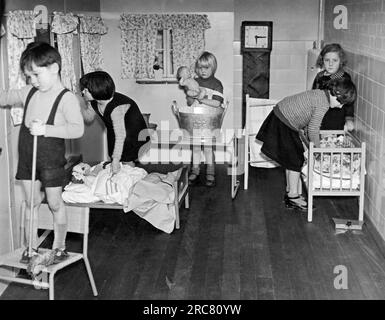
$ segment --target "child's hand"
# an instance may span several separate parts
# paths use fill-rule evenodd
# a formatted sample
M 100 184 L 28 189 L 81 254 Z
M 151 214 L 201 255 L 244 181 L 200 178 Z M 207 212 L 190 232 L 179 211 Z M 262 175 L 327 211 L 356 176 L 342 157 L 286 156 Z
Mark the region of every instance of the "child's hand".
M 44 136 L 46 132 L 46 126 L 41 120 L 37 119 L 34 119 L 30 124 L 30 133 L 35 136 Z
M 347 120 L 345 123 L 344 127 L 344 131 L 346 132 L 349 131 L 353 131 L 354 129 L 354 122 L 350 120 Z
M 113 175 L 118 173 L 119 172 L 121 168 L 120 161 L 116 159 L 113 159 L 111 163 L 111 171 Z

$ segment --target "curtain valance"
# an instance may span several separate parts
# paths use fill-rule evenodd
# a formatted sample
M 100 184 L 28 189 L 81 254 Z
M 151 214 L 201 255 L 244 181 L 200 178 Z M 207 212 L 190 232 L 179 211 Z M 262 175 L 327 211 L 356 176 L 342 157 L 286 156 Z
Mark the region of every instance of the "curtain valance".
M 204 30 L 210 28 L 210 24 L 207 15 L 193 14 L 130 14 L 124 13 L 121 15 L 119 27 L 122 31 L 125 30 L 135 30 L 152 28 L 153 29 L 199 29 Z

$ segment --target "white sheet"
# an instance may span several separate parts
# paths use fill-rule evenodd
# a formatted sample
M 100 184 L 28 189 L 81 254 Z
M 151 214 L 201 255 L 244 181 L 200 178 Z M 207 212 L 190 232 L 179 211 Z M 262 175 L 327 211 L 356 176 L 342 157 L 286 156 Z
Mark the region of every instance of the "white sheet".
M 124 206 L 124 213 L 133 210 L 136 214 L 150 223 L 155 227 L 167 233 L 171 233 L 173 230 L 175 225 L 176 215 L 174 203 L 175 195 L 173 184 L 176 180 L 178 171 L 177 171 L 164 174 L 153 172 L 149 174 L 144 178 L 136 183 L 133 188 L 130 196 Z
M 116 203 L 122 205 L 124 212 L 134 211 L 136 214 L 150 223 L 155 227 L 167 233 L 171 233 L 174 229 L 175 225 L 176 215 L 174 203 L 175 195 L 173 185 L 177 178 L 178 171 L 170 172 L 166 174 L 156 173 L 155 172 L 148 174 L 144 169 L 140 168 L 123 165 L 119 173 L 111 180 L 110 164 L 98 172 L 96 177 L 89 175 L 82 178 L 83 183 L 69 183 L 62 194 L 63 200 L 68 203 L 92 203 L 102 201 L 108 204 Z

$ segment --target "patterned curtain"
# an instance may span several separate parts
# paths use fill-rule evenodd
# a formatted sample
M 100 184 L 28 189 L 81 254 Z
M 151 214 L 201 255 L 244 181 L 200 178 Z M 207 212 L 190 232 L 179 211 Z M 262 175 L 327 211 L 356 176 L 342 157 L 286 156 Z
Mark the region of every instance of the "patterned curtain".
M 206 15 L 189 14 L 122 14 L 120 19 L 121 39 L 121 50 L 122 78 L 133 78 L 137 79 L 150 78 L 154 78 L 154 73 L 153 66 L 155 54 L 155 47 L 157 31 L 171 29 L 173 36 L 173 52 L 174 70 L 181 65 L 192 65 L 194 61 L 204 49 L 204 31 L 210 27 L 209 21 Z
M 77 89 L 76 83 L 77 83 L 75 74 L 73 58 L 73 34 L 77 34 L 78 17 L 73 15 L 72 13 L 64 14 L 60 12 L 54 12 L 52 24 L 52 32 L 56 33 L 57 35 L 58 51 L 60 52 L 62 59 L 62 63 L 61 78 L 64 86 L 68 89 L 72 91 L 76 91 Z
M 7 45 L 8 55 L 9 77 L 9 85 L 11 89 L 18 89 L 25 85 L 25 80 L 20 71 L 19 64 L 21 55 L 28 43 L 32 42 L 36 35 L 36 31 L 34 18 L 35 14 L 33 11 L 24 11 L 19 10 L 10 12 L 7 21 Z
M 200 29 L 177 29 L 173 30 L 172 36 L 173 46 L 173 52 L 174 70 L 176 70 L 181 66 L 188 66 L 192 74 L 195 74 L 195 61 L 204 50 L 205 47 L 204 30 Z
M 35 14 L 33 11 L 24 11 L 19 10 L 15 11 L 10 11 L 7 21 L 7 44 L 8 58 L 9 80 L 9 89 L 17 89 L 22 87 L 26 84 L 25 79 L 21 72 L 19 65 L 21 55 L 28 43 L 32 42 L 36 35 L 36 31 L 34 18 Z M 23 108 L 21 104 L 20 106 L 16 106 L 11 109 L 11 115 L 14 125 L 18 125 L 21 124 L 23 115 Z
M 94 16 L 90 16 L 78 15 L 80 24 L 80 42 L 81 56 L 84 72 L 84 73 L 88 73 L 102 68 L 103 62 L 100 43 L 101 39 L 101 35 L 107 34 L 108 29 L 105 25 L 101 17 Z

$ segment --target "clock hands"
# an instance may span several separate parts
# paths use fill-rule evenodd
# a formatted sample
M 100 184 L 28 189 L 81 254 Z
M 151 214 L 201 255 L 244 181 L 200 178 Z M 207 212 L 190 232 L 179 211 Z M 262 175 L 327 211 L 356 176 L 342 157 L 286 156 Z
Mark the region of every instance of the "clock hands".
M 258 39 L 263 38 L 267 38 L 267 36 L 261 36 L 255 35 L 256 46 L 258 43 Z

